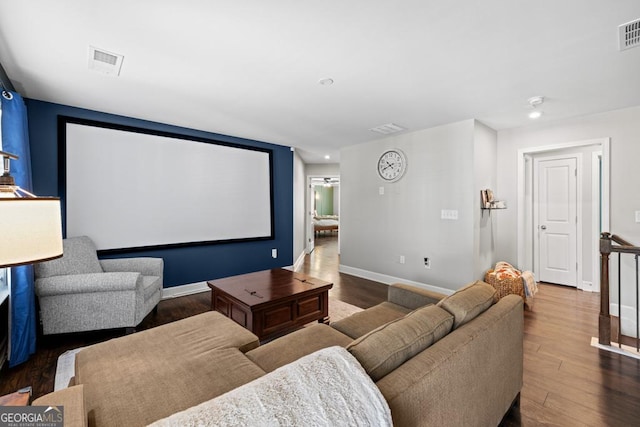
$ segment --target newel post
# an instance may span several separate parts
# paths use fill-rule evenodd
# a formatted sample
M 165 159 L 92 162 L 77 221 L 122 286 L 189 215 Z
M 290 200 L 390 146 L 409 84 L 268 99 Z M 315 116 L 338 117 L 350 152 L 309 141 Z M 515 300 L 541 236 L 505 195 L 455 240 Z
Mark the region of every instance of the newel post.
M 606 232 L 602 232 L 600 240 L 601 265 L 600 274 L 601 299 L 599 319 L 599 343 L 602 345 L 610 345 L 611 341 L 611 320 L 609 311 L 610 307 L 609 271 L 609 256 L 611 252 L 612 243 L 611 242 L 611 234 Z

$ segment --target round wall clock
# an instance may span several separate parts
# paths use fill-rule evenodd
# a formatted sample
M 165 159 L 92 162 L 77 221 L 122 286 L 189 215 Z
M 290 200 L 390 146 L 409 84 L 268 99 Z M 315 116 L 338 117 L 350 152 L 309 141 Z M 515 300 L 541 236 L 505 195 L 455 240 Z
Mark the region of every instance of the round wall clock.
M 391 182 L 395 182 L 402 178 L 406 171 L 407 165 L 406 157 L 402 151 L 398 149 L 391 149 L 386 151 L 380 156 L 377 167 L 380 177 L 386 181 Z

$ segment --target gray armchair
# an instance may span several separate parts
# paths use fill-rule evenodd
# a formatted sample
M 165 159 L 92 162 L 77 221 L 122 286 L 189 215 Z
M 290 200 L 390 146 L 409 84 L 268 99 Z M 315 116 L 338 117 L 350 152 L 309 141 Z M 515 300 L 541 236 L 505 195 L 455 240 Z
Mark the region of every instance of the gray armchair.
M 126 328 L 131 331 L 155 308 L 160 300 L 163 286 L 163 260 L 159 258 L 133 258 L 98 260 L 95 244 L 87 236 L 64 239 L 63 244 L 63 257 L 51 261 L 35 264 L 35 291 L 39 301 L 41 318 L 44 334 L 52 334 L 116 328 Z

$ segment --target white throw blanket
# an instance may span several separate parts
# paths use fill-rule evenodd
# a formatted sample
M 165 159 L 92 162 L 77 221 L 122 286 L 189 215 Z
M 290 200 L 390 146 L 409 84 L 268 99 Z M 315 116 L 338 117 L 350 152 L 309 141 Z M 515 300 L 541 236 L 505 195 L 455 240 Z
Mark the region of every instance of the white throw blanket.
M 330 347 L 311 354 L 218 397 L 153 423 L 153 426 L 345 426 L 392 426 L 391 414 L 387 403 L 381 393 L 356 359 L 343 347 Z

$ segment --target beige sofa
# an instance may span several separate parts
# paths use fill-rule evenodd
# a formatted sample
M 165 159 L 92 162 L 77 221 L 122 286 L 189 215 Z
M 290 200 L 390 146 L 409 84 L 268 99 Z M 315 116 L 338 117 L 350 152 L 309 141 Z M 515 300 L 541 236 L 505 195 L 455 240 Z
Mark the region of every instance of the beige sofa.
M 522 380 L 523 352 L 523 300 L 513 294 L 494 302 L 495 289 L 483 282 L 475 282 L 448 297 L 411 286 L 397 284 L 390 286 L 387 301 L 327 326 L 316 324 L 261 345 L 255 336 L 218 313 L 211 312 L 88 347 L 77 354 L 75 385 L 36 400 L 34 404 L 65 405 L 65 420 L 92 426 L 115 425 L 145 425 L 218 397 L 264 376 L 268 376 L 310 354 L 332 346 L 346 347 L 362 366 L 386 401 L 395 425 L 480 426 L 497 425 L 512 405 L 518 404 Z

